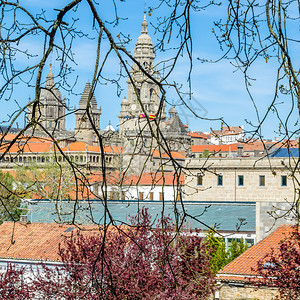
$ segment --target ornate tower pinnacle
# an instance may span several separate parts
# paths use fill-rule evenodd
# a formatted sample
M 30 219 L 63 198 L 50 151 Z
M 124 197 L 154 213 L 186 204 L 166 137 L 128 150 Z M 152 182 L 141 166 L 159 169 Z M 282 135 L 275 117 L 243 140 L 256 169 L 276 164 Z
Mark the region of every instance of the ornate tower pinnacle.
M 147 27 L 148 25 L 146 19 L 146 12 L 144 12 L 144 19 L 142 23 L 142 29 L 141 33 L 143 34 L 147 34 L 148 32 Z

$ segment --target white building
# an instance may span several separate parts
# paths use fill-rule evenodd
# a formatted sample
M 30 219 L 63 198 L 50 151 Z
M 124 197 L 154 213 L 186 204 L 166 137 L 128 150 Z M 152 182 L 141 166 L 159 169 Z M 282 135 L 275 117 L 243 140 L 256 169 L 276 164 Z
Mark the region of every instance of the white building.
M 211 143 L 216 145 L 223 144 L 231 144 L 240 142 L 244 142 L 245 134 L 243 126 L 240 126 L 236 127 L 232 126 L 228 127 L 226 126 L 219 130 L 212 130 L 211 135 L 210 141 Z

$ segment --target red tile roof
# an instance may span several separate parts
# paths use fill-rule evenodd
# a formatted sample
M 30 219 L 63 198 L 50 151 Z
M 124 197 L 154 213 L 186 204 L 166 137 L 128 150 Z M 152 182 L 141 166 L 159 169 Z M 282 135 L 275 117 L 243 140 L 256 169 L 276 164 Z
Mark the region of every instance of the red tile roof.
M 60 260 L 58 253 L 58 245 L 64 241 L 65 236 L 69 236 L 71 232 L 65 232 L 68 228 L 75 227 L 68 225 L 52 223 L 34 223 L 25 225 L 11 222 L 4 222 L 0 227 L 0 258 L 5 258 L 18 259 L 58 261 Z
M 155 185 L 167 185 L 171 186 L 176 185 L 178 181 L 178 177 L 174 175 L 174 174 L 170 172 L 166 172 L 163 174 L 160 172 L 154 173 L 156 172 L 143 173 L 140 175 L 130 174 L 122 176 L 123 175 L 119 176 L 119 173 L 115 172 L 111 173 L 107 173 L 106 176 L 108 185 L 114 185 L 118 184 L 119 180 L 123 179 L 122 184 L 123 186 L 130 185 L 128 186 L 141 185 L 146 185 L 150 186 Z M 102 182 L 103 178 L 102 175 L 93 173 L 93 175 L 89 176 L 89 184 L 93 184 L 97 182 Z M 182 174 L 179 179 L 179 183 L 184 185 L 184 175 Z
M 283 225 L 280 227 L 264 239 L 247 250 L 237 258 L 233 261 L 228 264 L 217 274 L 218 278 L 224 281 L 230 281 L 235 280 L 244 281 L 248 281 L 247 276 L 252 276 L 257 274 L 253 271 L 257 268 L 257 262 L 262 259 L 270 252 L 272 248 L 276 251 L 278 248 L 279 244 L 284 238 L 289 237 L 294 229 L 294 227 L 290 225 Z
M 100 146 L 92 146 L 84 142 L 75 142 L 69 145 L 70 146 L 64 147 L 62 149 L 62 151 L 66 151 L 83 152 L 87 151 L 94 152 L 100 152 Z M 113 146 L 104 146 L 104 152 L 107 153 L 120 153 L 122 148 L 121 147 Z
M 243 128 L 239 126 L 229 126 L 231 127 L 224 126 L 222 130 L 212 130 L 212 134 L 217 136 L 234 135 L 238 134 L 243 132 Z
M 199 131 L 192 131 L 188 134 L 193 138 L 209 139 L 210 138 L 210 134 L 204 134 L 203 132 Z
M 12 145 L 9 150 L 8 153 L 21 153 L 19 152 L 26 153 L 42 153 L 46 152 L 47 153 L 51 151 L 51 148 L 53 148 L 53 143 L 46 141 L 43 142 L 27 143 L 26 144 L 17 142 Z M 9 143 L 5 143 L 7 144 L 2 144 L 0 147 L 0 153 L 4 153 L 9 145 Z
M 191 145 L 191 151 L 194 153 L 201 153 L 206 149 L 208 149 L 210 153 L 211 152 L 228 152 L 229 150 L 229 149 L 234 152 L 235 151 L 237 151 L 237 145 L 239 144 L 231 144 L 229 145 L 225 144 L 223 145 Z
M 178 176 L 177 178 L 173 173 L 167 173 L 161 174 L 163 173 L 144 173 L 140 176 L 136 175 L 132 174 L 132 175 L 128 177 L 125 184 L 131 183 L 133 185 L 162 185 L 176 185 L 178 180 Z M 184 177 L 182 174 L 179 179 L 180 184 L 184 184 Z
M 154 150 L 153 153 L 153 157 L 159 158 L 158 157 L 166 158 L 170 158 L 170 157 L 167 153 L 163 152 L 165 153 L 160 153 L 159 150 Z M 171 151 L 171 154 L 172 158 L 177 159 L 185 159 L 185 156 L 180 153 L 176 151 Z
M 74 234 L 80 229 L 74 225 L 51 223 L 39 223 L 25 224 L 9 222 L 4 222 L 0 227 L 0 258 L 5 259 L 24 260 L 47 261 L 61 261 L 60 257 L 58 254 L 59 244 L 63 244 L 66 238 L 70 237 L 72 233 Z M 90 235 L 98 234 L 102 227 L 95 225 L 80 225 L 81 234 Z M 108 230 L 113 231 L 117 229 L 112 226 Z

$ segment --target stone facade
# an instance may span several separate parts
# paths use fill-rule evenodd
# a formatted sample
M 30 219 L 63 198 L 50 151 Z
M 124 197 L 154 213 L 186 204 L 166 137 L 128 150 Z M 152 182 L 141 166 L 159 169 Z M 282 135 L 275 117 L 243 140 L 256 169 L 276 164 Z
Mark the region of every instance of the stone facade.
M 75 110 L 75 132 L 65 131 L 65 104 L 60 92 L 55 86 L 54 77 L 51 69 L 47 76 L 46 85 L 41 94 L 42 109 L 40 116 L 43 126 L 46 130 L 53 129 L 53 135 L 60 140 L 71 139 L 69 144 L 75 140 L 85 142 L 90 145 L 99 146 L 99 135 L 105 145 L 118 146 L 124 148 L 122 164 L 117 170 L 124 171 L 130 163 L 129 172 L 138 173 L 144 171 L 160 170 L 159 166 L 154 167 L 152 153 L 162 145 L 165 149 L 187 153 L 190 147 L 191 139 L 187 127 L 181 121 L 174 106 L 170 109 L 168 119 L 165 110 L 165 99 L 160 96 L 160 76 L 154 64 L 155 53 L 151 38 L 148 34 L 146 16 L 144 16 L 141 33 L 136 43 L 133 56 L 135 60 L 128 78 L 128 98 L 125 97 L 121 104 L 121 110 L 119 116 L 119 131 L 104 130 L 100 130 L 100 120 L 101 110 L 98 106 L 91 85 L 87 83 L 80 100 L 78 109 Z M 32 114 L 29 110 L 29 121 Z M 36 134 L 43 135 L 43 129 L 41 132 Z
M 294 198 L 294 186 L 290 171 L 284 164 L 288 165 L 288 159 L 276 158 L 265 159 L 249 158 L 216 159 L 214 158 L 207 159 L 204 158 L 200 159 L 186 159 L 186 166 L 189 170 L 186 180 L 187 187 L 186 188 L 186 200 L 191 201 L 213 201 L 236 202 L 293 202 Z
M 50 65 L 50 70 L 46 78 L 46 83 L 44 88 L 42 88 L 40 95 L 40 105 L 36 107 L 35 113 L 35 117 L 42 126 L 44 128 L 49 131 L 65 131 L 65 99 L 61 97 L 63 96 L 59 90 L 56 86 L 54 81 L 54 77 Z M 30 122 L 32 115 L 32 107 L 33 106 L 29 107 L 28 116 Z
M 299 188 L 296 180 L 291 177 L 291 166 L 292 162 L 287 158 L 271 158 L 259 159 L 255 158 L 215 159 L 216 158 L 205 159 L 187 159 L 185 164 L 189 171 L 186 176 L 185 185 L 185 201 L 192 201 L 223 202 L 256 202 L 256 240 L 259 241 L 282 224 L 293 224 L 295 221 L 292 214 L 285 214 L 291 210 L 292 206 L 295 202 L 295 189 Z
M 89 82 L 87 82 L 79 103 L 79 109 L 75 113 L 76 120 L 75 127 L 75 135 L 76 139 L 80 141 L 84 141 L 91 145 L 96 144 L 97 138 L 95 130 L 100 131 L 100 121 L 101 109 L 97 109 L 97 102 L 92 90 Z M 95 128 L 92 128 L 94 124 Z
M 187 152 L 191 143 L 191 138 L 186 127 L 182 123 L 177 113 L 175 106 L 172 106 L 169 112 L 169 117 L 166 116 L 164 99 L 160 98 L 159 75 L 154 63 L 155 54 L 151 38 L 148 33 L 146 17 L 144 16 L 141 34 L 138 39 L 134 51 L 134 57 L 137 62 L 132 67 L 128 81 L 128 98 L 124 98 L 121 104 L 121 111 L 119 117 L 119 134 L 124 146 L 126 157 L 139 156 L 137 165 L 132 168 L 140 170 L 150 167 L 146 164 L 150 157 L 149 155 L 157 146 L 160 143 L 164 145 L 173 151 L 182 151 Z M 144 73 L 143 69 L 154 78 L 152 80 Z
M 278 291 L 274 288 L 269 288 L 263 287 L 258 289 L 249 285 L 243 283 L 234 285 L 235 284 L 230 284 L 223 283 L 220 287 L 216 294 L 215 300 L 274 300 L 275 297 L 278 296 Z

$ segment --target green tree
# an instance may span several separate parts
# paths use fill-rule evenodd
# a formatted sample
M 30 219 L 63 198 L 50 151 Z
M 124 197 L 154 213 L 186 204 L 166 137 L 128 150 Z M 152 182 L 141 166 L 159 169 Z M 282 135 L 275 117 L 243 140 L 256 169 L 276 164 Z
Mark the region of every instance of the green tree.
M 215 231 L 214 229 L 210 229 L 207 233 L 206 238 L 207 243 L 208 241 L 208 253 L 210 256 L 210 260 L 212 269 L 214 273 L 216 273 L 227 264 L 226 253 L 226 246 L 224 241 L 223 238 L 215 236 Z
M 237 241 L 237 239 L 233 239 L 229 248 L 226 250 L 226 245 L 224 239 L 221 237 L 216 237 L 214 227 L 208 231 L 206 236 L 206 240 L 208 244 L 208 253 L 210 257 L 211 266 L 214 273 L 217 273 L 221 269 L 227 264 L 232 261 L 245 251 L 248 247 L 244 240 Z
M 2 172 L 0 169 L 0 224 L 1 224 L 5 221 L 18 221 L 22 212 L 19 208 L 20 207 L 21 199 L 20 197 L 14 188 L 14 179 L 13 177 L 10 173 L 6 172 Z
M 237 239 L 233 239 L 229 248 L 227 252 L 227 263 L 231 262 L 232 261 L 245 251 L 247 250 L 248 246 L 246 242 L 245 243 L 243 239 L 241 239 L 238 243 Z
M 89 196 L 87 179 L 83 173 L 72 169 L 68 163 L 64 162 L 58 162 L 55 156 L 50 156 L 45 158 L 45 163 L 32 163 L 28 165 L 20 166 L 16 167 L 17 180 L 16 185 L 20 191 L 22 191 L 27 198 L 35 199 L 48 200 L 54 203 L 58 218 L 58 223 L 63 221 L 63 215 L 73 213 L 75 214 L 75 210 L 70 212 L 70 209 L 66 211 L 63 205 L 63 200 L 75 200 L 73 205 L 76 205 L 76 200 L 86 199 Z
M 209 150 L 208 149 L 204 149 L 204 151 L 200 154 L 200 158 L 208 158 L 209 156 Z

